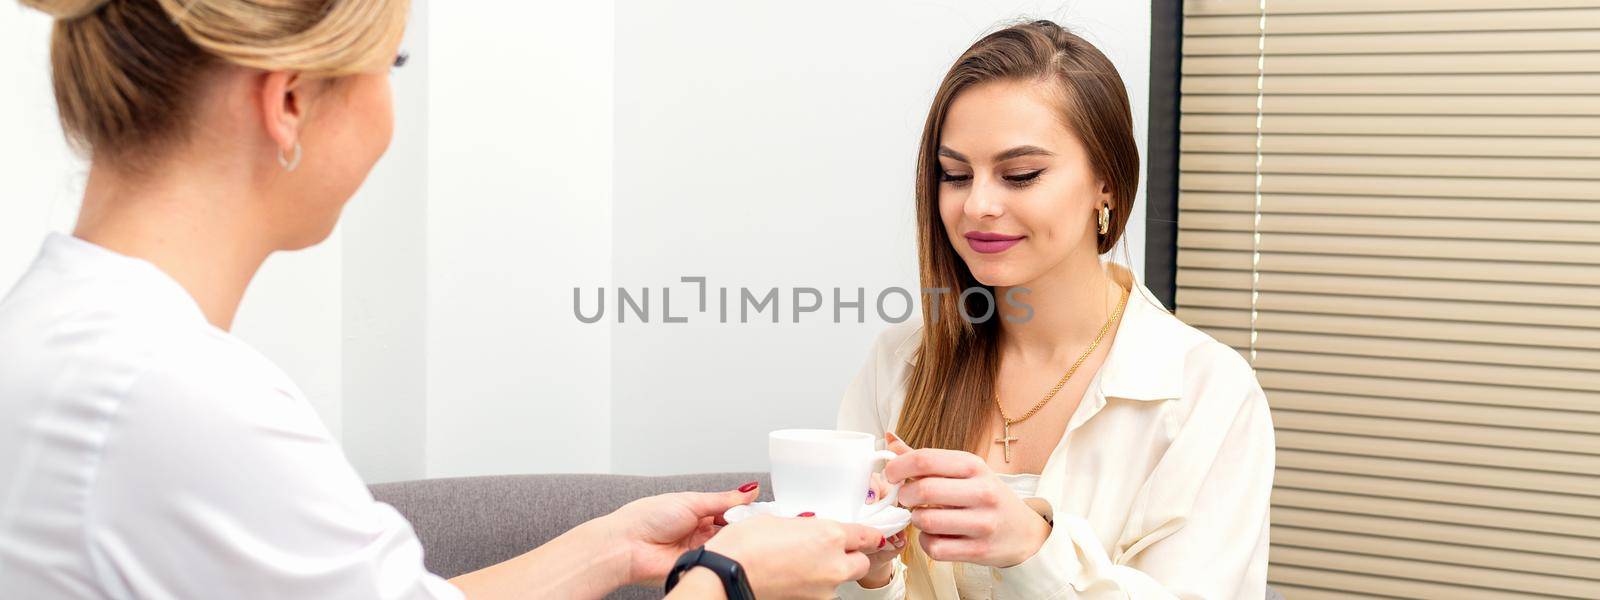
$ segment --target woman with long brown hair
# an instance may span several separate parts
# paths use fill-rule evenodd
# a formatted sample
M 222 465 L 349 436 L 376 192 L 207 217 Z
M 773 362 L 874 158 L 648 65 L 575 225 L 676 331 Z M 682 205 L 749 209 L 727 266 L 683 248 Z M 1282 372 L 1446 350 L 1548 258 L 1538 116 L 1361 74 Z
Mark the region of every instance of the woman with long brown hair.
M 1090 43 L 1046 20 L 1007 27 L 981 39 L 957 60 L 938 89 L 924 129 L 917 165 L 916 210 L 922 287 L 936 291 L 924 305 L 923 317 L 882 333 L 840 408 L 839 428 L 885 434 L 900 455 L 883 472 L 888 483 L 903 483 L 898 502 L 913 509 L 912 530 L 874 558 L 868 576 L 840 588 L 841 597 L 930 600 L 1094 597 L 1175 598 L 1262 598 L 1265 592 L 1269 501 L 1274 461 L 1273 430 L 1265 397 L 1248 363 L 1235 351 L 1175 319 L 1122 266 L 1102 260 L 1120 241 L 1137 192 L 1139 161 L 1126 89 L 1112 63 Z
M 822 598 L 869 567 L 861 551 L 886 543 L 873 528 L 809 519 L 756 518 L 722 529 L 718 515 L 757 496 L 756 482 L 723 492 L 669 494 L 636 501 L 510 560 L 447 581 L 425 571 L 420 542 L 399 512 L 374 500 L 300 390 L 272 363 L 228 332 L 245 289 L 268 255 L 321 243 L 389 143 L 393 125 L 389 72 L 406 61 L 399 48 L 409 9 L 408 0 L 21 0 L 55 18 L 51 55 L 61 125 L 91 161 L 79 219 L 72 235 L 52 234 L 21 281 L 0 302 L 0 595 L 9 598 L 598 598 L 624 584 L 660 581 L 673 571 L 671 598 Z

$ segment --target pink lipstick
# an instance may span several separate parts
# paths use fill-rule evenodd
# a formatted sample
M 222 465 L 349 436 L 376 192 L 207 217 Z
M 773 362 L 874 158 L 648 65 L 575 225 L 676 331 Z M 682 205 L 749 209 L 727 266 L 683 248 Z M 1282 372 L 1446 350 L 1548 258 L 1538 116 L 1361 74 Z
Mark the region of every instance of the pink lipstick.
M 1027 236 L 1013 235 L 1005 235 L 996 233 L 980 232 L 966 232 L 965 237 L 970 247 L 975 251 L 980 253 L 989 254 L 1002 252 L 1021 242 Z

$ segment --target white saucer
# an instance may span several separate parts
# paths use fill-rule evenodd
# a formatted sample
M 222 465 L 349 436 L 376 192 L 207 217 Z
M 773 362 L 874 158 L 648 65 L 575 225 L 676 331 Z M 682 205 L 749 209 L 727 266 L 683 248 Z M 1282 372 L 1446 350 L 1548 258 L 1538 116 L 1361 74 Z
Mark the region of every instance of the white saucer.
M 900 532 L 910 524 L 912 516 L 910 510 L 897 506 L 887 506 L 870 513 L 861 516 L 860 524 L 874 528 L 887 537 Z M 774 502 L 760 502 L 747 505 L 735 506 L 724 513 L 724 519 L 731 524 L 759 515 L 771 515 L 783 517 L 791 517 L 795 515 L 781 513 Z

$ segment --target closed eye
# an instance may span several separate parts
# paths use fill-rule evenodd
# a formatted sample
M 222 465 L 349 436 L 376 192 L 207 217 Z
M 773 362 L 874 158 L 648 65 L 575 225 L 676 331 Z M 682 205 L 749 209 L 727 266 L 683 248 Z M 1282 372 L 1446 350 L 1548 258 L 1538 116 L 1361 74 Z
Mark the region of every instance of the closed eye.
M 1031 184 L 1043 173 L 1043 168 L 1035 171 L 1004 175 L 1003 178 L 1008 182 L 1019 187 Z
M 964 185 L 972 179 L 971 174 L 940 172 L 940 182 L 950 183 L 957 186 Z

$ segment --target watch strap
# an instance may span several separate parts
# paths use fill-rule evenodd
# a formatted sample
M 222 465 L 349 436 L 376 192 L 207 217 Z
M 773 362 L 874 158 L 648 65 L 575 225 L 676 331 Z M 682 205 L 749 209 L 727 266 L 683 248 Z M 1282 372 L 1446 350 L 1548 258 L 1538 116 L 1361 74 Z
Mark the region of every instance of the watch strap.
M 667 578 L 665 588 L 669 594 L 684 574 L 697 567 L 704 567 L 716 575 L 721 581 L 728 600 L 754 600 L 754 596 L 749 586 L 747 577 L 741 565 L 731 558 L 706 549 L 702 546 L 684 553 L 678 558 Z

